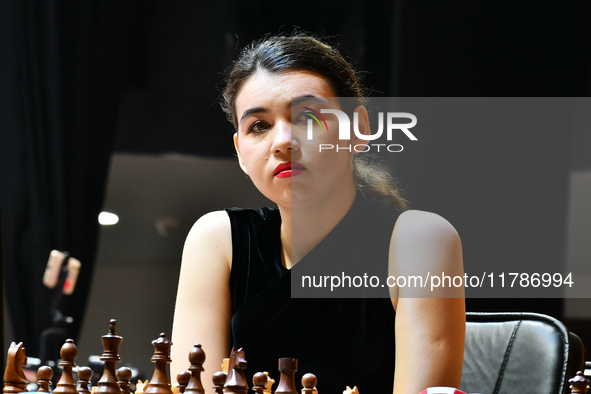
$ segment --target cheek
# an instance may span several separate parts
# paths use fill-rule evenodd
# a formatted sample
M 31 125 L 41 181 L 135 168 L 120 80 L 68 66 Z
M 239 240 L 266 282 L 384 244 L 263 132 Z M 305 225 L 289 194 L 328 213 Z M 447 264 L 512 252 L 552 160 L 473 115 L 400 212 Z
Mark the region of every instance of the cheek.
M 244 162 L 248 162 L 253 157 L 254 153 L 253 149 L 247 144 L 240 144 L 239 147 L 241 157 Z
M 244 165 L 251 171 L 257 166 L 257 163 L 264 161 L 264 152 L 255 144 L 243 143 L 239 144 L 240 156 Z
M 351 144 L 351 140 L 345 139 L 343 140 L 339 139 L 338 125 L 329 123 L 329 131 L 319 131 L 315 133 L 312 140 L 304 139 L 308 150 L 312 153 L 321 153 L 321 156 L 329 156 L 334 154 L 340 158 L 348 152 L 348 148 Z M 336 147 L 339 146 L 338 156 Z M 351 135 L 353 135 L 353 131 L 351 128 Z M 321 151 L 320 146 L 323 146 Z
M 327 135 L 309 142 L 303 150 L 303 154 L 307 160 L 313 161 L 318 168 L 322 168 L 324 172 L 333 173 L 338 173 L 350 171 L 353 154 L 349 152 L 350 141 L 346 140 L 339 140 L 337 136 L 327 134 Z

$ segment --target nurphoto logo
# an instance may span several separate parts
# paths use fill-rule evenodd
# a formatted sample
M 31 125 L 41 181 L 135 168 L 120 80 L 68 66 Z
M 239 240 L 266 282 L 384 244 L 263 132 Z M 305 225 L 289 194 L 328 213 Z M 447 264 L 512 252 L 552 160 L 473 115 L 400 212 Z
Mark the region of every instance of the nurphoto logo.
M 409 129 L 413 128 L 417 123 L 417 117 L 411 113 L 403 112 L 387 112 L 384 116 L 384 112 L 378 112 L 378 130 L 373 134 L 362 134 L 359 130 L 359 116 L 357 112 L 353 113 L 353 131 L 358 138 L 369 141 L 374 141 L 381 137 L 385 128 L 387 141 L 392 141 L 395 130 L 400 130 L 412 141 L 417 141 L 416 136 Z M 339 132 L 339 140 L 351 140 L 351 122 L 349 117 L 345 112 L 335 109 L 322 109 L 318 112 L 310 108 L 305 107 L 309 112 L 305 114 L 310 117 L 307 123 L 307 136 L 308 140 L 313 140 L 314 121 L 318 124 L 321 130 L 328 130 L 327 122 L 321 114 L 333 114 L 338 118 Z M 337 145 L 336 147 L 332 144 L 319 144 L 319 151 L 334 149 L 351 151 L 351 147 L 356 152 L 365 152 L 369 151 L 373 148 L 379 152 L 383 148 L 390 152 L 401 152 L 404 147 L 400 144 L 359 144 L 352 147 L 350 145 L 343 147 Z M 409 119 L 410 123 L 395 123 L 394 119 Z M 384 127 L 384 117 L 386 118 L 386 127 Z

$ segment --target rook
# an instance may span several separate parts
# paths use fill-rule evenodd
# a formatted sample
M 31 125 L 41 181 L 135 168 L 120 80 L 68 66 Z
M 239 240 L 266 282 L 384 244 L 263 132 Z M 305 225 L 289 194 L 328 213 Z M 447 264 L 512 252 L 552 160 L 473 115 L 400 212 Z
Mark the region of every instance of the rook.
M 280 380 L 277 388 L 276 393 L 293 394 L 298 394 L 295 385 L 295 373 L 298 367 L 298 360 L 293 358 L 280 358 L 279 361 L 279 368 L 278 368 L 281 373 Z

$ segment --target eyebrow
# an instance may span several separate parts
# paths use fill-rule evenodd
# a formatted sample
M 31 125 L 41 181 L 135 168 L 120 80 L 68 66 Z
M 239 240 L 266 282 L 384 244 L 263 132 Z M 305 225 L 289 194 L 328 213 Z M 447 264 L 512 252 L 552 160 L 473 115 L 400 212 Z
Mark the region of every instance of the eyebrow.
M 291 100 L 290 106 L 295 106 L 300 104 L 304 102 L 311 101 L 326 105 L 328 105 L 328 102 L 324 99 L 320 97 L 311 95 L 305 95 L 303 96 L 297 97 L 293 97 Z
M 311 101 L 326 105 L 329 103 L 324 99 L 320 97 L 312 95 L 305 95 L 301 96 L 292 98 L 290 102 L 286 107 L 296 106 L 302 103 Z M 267 113 L 269 112 L 269 109 L 265 107 L 253 107 L 245 110 L 240 119 L 239 124 L 243 123 L 245 119 L 254 114 Z
M 263 107 L 254 107 L 246 110 L 245 110 L 240 119 L 239 123 L 242 124 L 245 119 L 254 114 L 261 113 L 268 113 L 270 109 Z

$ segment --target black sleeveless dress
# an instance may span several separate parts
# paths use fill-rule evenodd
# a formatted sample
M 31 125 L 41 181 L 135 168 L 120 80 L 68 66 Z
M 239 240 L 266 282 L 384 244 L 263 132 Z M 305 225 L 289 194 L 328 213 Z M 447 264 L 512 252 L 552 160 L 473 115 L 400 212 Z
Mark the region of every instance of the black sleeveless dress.
M 395 313 L 390 298 L 291 298 L 291 272 L 282 265 L 280 234 L 281 219 L 278 209 L 264 208 L 260 210 L 232 208 L 226 210 L 231 220 L 233 256 L 230 280 L 233 314 L 231 322 L 233 347 L 244 348 L 248 366 L 246 370 L 247 381 L 252 385 L 252 377 L 256 372 L 268 371 L 277 384 L 280 375 L 277 369 L 279 357 L 296 358 L 300 361 L 295 383 L 301 389 L 301 375 L 310 372 L 318 377 L 317 387 L 320 394 L 340 394 L 348 386 L 357 386 L 362 394 L 392 393 L 395 353 L 394 323 Z M 327 264 L 336 247 L 338 253 L 359 254 L 359 258 L 383 261 L 382 272 L 387 272 L 389 242 L 395 222 L 400 212 L 368 202 L 362 195 L 358 195 L 354 204 L 345 217 L 326 238 L 297 264 L 294 269 L 301 264 Z M 359 247 L 359 218 L 365 222 L 363 248 Z

